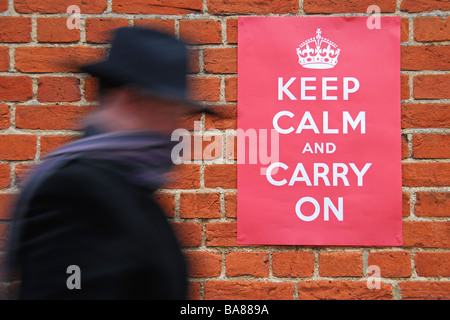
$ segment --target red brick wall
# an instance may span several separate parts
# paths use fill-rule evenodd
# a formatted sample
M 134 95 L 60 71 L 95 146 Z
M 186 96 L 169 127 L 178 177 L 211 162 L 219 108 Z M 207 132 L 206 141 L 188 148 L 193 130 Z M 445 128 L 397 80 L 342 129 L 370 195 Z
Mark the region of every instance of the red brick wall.
M 128 25 L 147 25 L 159 28 L 190 42 L 190 83 L 193 98 L 215 107 L 223 117 L 219 119 L 204 115 L 197 118 L 222 147 L 223 153 L 219 159 L 203 161 L 198 155 L 178 166 L 172 183 L 157 194 L 180 238 L 190 264 L 190 298 L 199 299 L 450 299 L 450 161 L 450 114 L 449 110 L 450 88 L 450 16 L 450 2 L 441 0 L 179 0 L 152 0 L 0 0 L 0 163 L 0 241 L 4 250 L 5 227 L 10 217 L 8 208 L 18 190 L 17 185 L 29 169 L 48 151 L 76 137 L 77 122 L 96 106 L 96 80 L 64 62 L 86 63 L 105 56 L 110 29 Z M 388 248 L 368 247 L 236 246 L 236 165 L 229 142 L 235 138 L 237 93 L 237 17 L 241 15 L 280 16 L 337 15 L 365 15 L 368 5 L 379 5 L 383 14 L 402 16 L 402 100 L 403 228 L 404 246 Z M 82 9 L 81 30 L 66 28 L 68 5 L 77 5 Z M 380 289 L 367 289 L 367 280 L 371 274 L 366 270 L 369 265 L 379 265 L 382 277 Z M 5 282 L 0 285 L 0 296 L 5 298 L 16 284 Z

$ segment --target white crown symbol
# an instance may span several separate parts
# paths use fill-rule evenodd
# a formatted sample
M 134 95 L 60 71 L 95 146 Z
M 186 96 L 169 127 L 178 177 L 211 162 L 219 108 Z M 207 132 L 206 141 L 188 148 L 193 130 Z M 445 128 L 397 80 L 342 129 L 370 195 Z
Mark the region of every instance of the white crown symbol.
M 297 48 L 297 52 L 299 59 L 299 64 L 305 68 L 316 69 L 326 69 L 333 68 L 337 64 L 340 51 L 335 43 L 321 36 L 321 30 L 317 29 L 316 33 L 316 37 L 310 38 L 306 40 Z

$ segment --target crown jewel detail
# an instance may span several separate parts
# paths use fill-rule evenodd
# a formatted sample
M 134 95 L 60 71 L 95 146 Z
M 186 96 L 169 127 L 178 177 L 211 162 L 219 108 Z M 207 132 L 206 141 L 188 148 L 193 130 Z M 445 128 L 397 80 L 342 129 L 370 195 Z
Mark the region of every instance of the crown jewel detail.
M 333 68 L 337 63 L 340 50 L 335 43 L 328 39 L 322 37 L 320 27 L 316 32 L 316 36 L 308 39 L 301 43 L 297 49 L 297 53 L 299 60 L 299 64 L 305 68 L 316 69 L 326 69 Z

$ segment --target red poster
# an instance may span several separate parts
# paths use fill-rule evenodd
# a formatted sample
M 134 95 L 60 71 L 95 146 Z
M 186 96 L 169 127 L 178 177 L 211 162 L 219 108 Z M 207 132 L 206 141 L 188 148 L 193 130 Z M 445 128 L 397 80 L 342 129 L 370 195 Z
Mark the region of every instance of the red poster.
M 239 17 L 238 28 L 238 239 L 239 244 L 398 246 L 402 244 L 402 209 L 400 95 L 400 17 L 381 17 L 375 26 L 368 23 L 368 17 Z

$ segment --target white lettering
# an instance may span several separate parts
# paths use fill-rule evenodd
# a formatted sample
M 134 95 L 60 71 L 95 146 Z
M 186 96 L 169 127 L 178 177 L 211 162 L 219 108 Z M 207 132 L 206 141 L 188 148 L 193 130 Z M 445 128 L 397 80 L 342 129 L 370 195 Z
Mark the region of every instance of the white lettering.
M 331 210 L 335 216 L 339 221 L 343 221 L 343 199 L 342 197 L 338 197 L 338 210 L 335 206 L 330 199 L 331 198 L 325 197 L 324 200 L 324 221 L 329 221 L 329 212 L 330 208 Z
M 354 163 L 349 163 L 350 166 L 358 178 L 358 186 L 363 186 L 363 177 L 372 164 L 373 163 L 366 163 L 362 170 L 360 172 L 359 170 L 355 165 Z
M 285 116 L 287 116 L 291 118 L 294 117 L 294 114 L 288 111 L 279 111 L 273 118 L 273 126 L 275 130 L 282 134 L 288 134 L 295 130 L 294 129 L 293 127 L 289 127 L 288 129 L 283 129 L 278 125 L 278 121 L 280 117 Z
M 358 115 L 355 120 L 352 119 L 349 113 L 350 112 L 344 111 L 343 114 L 343 133 L 346 134 L 348 133 L 348 124 L 355 130 L 358 124 L 361 123 L 361 134 L 365 134 L 365 111 L 361 111 Z
M 321 178 L 326 186 L 330 186 L 329 179 L 328 181 L 327 175 L 329 171 L 328 165 L 324 163 L 314 163 L 314 167 L 313 165 L 314 171 L 314 186 L 318 186 L 319 184 L 318 180 Z M 324 170 L 321 172 L 319 172 L 319 168 L 321 168 Z
M 301 133 L 302 130 L 307 129 L 312 129 L 316 134 L 319 133 L 320 133 L 309 111 L 306 111 L 296 131 L 296 133 Z M 305 124 L 308 120 L 310 124 L 308 125 Z
M 297 100 L 295 96 L 290 92 L 288 88 L 293 82 L 297 78 L 293 77 L 287 82 L 287 83 L 283 85 L 283 79 L 284 78 L 280 77 L 278 79 L 278 100 L 283 100 L 283 93 L 284 93 L 292 100 Z
M 339 133 L 339 130 L 337 129 L 329 129 L 328 124 L 328 113 L 329 112 L 325 111 L 323 113 L 323 133 L 326 134 L 335 134 Z
M 307 222 L 315 220 L 319 216 L 321 208 L 319 202 L 315 199 L 311 197 L 303 197 L 296 203 L 295 207 L 295 211 L 298 217 L 303 221 L 307 221 Z M 324 221 L 329 221 L 329 213 L 330 209 L 336 217 L 338 221 L 344 221 L 343 212 L 343 198 L 338 196 L 338 208 L 334 205 L 330 198 L 324 196 Z M 301 208 L 304 203 L 311 203 L 314 208 L 314 212 L 310 215 L 306 215 L 302 212 Z
M 353 77 L 344 77 L 343 82 L 343 100 L 348 100 L 349 97 L 349 93 L 352 93 L 356 92 L 359 88 L 359 80 Z M 353 84 L 353 88 L 349 89 L 349 83 L 352 82 Z
M 349 172 L 348 165 L 351 168 L 357 179 L 357 186 L 364 186 L 363 179 L 369 168 L 371 167 L 372 163 L 366 163 L 360 171 L 354 163 L 345 164 L 341 163 L 325 164 L 327 163 L 316 163 L 312 164 L 311 172 L 313 181 L 313 184 L 302 162 L 297 163 L 294 171 L 291 175 L 289 181 L 288 186 L 292 186 L 299 182 L 304 182 L 306 186 L 319 186 L 319 180 L 320 178 L 325 186 L 337 186 L 341 183 L 348 187 L 350 184 L 347 176 Z M 272 177 L 278 169 L 281 168 L 289 174 L 289 166 L 281 162 L 275 162 L 268 167 L 265 173 L 268 182 L 275 186 L 284 186 L 287 182 L 287 178 L 279 177 L 280 180 L 276 180 Z
M 77 289 L 81 289 L 81 271 L 79 266 L 77 265 L 70 265 L 69 267 L 68 265 L 66 272 L 68 274 L 72 274 L 67 278 L 66 282 L 66 285 L 69 290 Z
M 320 212 L 320 206 L 319 204 L 314 198 L 310 197 L 303 197 L 296 203 L 295 210 L 296 213 L 299 218 L 304 221 L 311 221 L 315 220 L 318 216 Z M 311 202 L 314 206 L 314 212 L 311 216 L 306 216 L 302 213 L 301 208 L 302 204 L 306 202 Z
M 340 178 L 343 182 L 345 186 L 349 186 L 349 183 L 347 178 L 346 177 L 346 176 L 348 172 L 348 167 L 343 163 L 333 163 L 333 186 L 337 186 L 338 184 L 338 178 Z M 338 172 L 338 168 L 344 169 L 341 171 L 343 172 Z
M 337 81 L 337 77 L 326 77 L 322 78 L 322 100 L 337 100 L 337 96 L 328 96 L 327 93 L 328 90 L 336 90 L 338 89 L 337 86 L 328 86 L 327 83 L 329 81 Z
M 379 6 L 375 5 L 370 5 L 367 9 L 367 14 L 369 14 L 373 13 L 373 14 L 369 16 L 366 22 L 366 24 L 367 28 L 372 30 L 375 29 L 381 29 L 381 14 L 380 16 L 381 11 Z
M 312 185 L 310 180 L 308 176 L 302 163 L 298 163 L 292 176 L 289 183 L 289 186 L 291 186 L 295 184 L 295 182 L 299 181 L 303 181 L 307 184 L 306 185 L 310 186 Z M 298 173 L 301 171 L 302 176 L 300 177 L 299 178 Z
M 302 77 L 301 80 L 301 100 L 316 100 L 316 97 L 314 96 L 306 96 L 306 91 L 312 90 L 316 90 L 316 86 L 306 86 L 306 81 L 316 81 L 316 78 L 314 77 Z
M 286 164 L 280 162 L 277 162 L 273 163 L 267 168 L 266 173 L 266 177 L 270 184 L 277 186 L 281 186 L 285 184 L 286 184 L 287 180 L 285 179 L 278 181 L 274 180 L 272 176 L 272 171 L 275 169 L 279 170 L 278 169 L 278 167 L 280 167 L 287 171 L 288 167 Z

